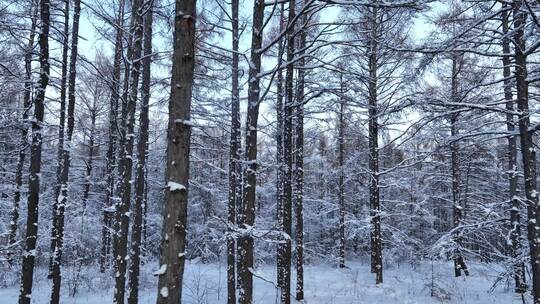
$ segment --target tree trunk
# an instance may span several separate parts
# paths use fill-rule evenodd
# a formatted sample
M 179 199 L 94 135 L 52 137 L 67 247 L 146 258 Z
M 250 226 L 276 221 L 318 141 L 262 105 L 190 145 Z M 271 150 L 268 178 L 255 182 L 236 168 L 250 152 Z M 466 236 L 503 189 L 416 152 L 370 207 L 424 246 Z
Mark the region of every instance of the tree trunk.
M 144 12 L 143 0 L 134 0 L 132 6 L 132 12 L 130 30 L 131 37 L 130 38 L 131 44 L 128 50 L 128 60 L 130 63 L 128 94 L 123 114 L 127 118 L 122 120 L 122 127 L 120 131 L 122 153 L 120 160 L 119 188 L 120 200 L 116 212 L 118 224 L 116 250 L 114 304 L 124 304 L 127 261 L 129 257 L 127 252 L 131 198 L 131 184 L 133 160 L 132 159 L 134 143 L 134 130 L 136 106 L 138 95 L 138 88 L 140 73 L 143 32 L 143 16 Z
M 286 59 L 287 63 L 285 85 L 285 102 L 283 111 L 283 197 L 281 215 L 281 225 L 280 229 L 284 237 L 278 245 L 278 254 L 277 259 L 280 270 L 278 280 L 278 286 L 280 289 L 281 299 L 281 303 L 290 304 L 291 290 L 290 286 L 291 276 L 292 226 L 292 186 L 293 180 L 292 176 L 293 154 L 293 123 L 294 89 L 294 66 L 292 62 L 294 58 L 295 46 L 295 33 L 293 29 L 289 29 L 287 33 L 287 52 Z M 295 0 L 289 0 L 288 24 L 289 28 L 296 16 L 295 7 L 296 5 Z
M 526 24 L 527 17 L 526 12 L 527 8 L 522 0 L 515 0 L 513 3 L 514 26 L 513 35 L 515 46 L 515 52 L 514 56 L 515 64 L 515 76 L 517 96 L 516 100 L 518 108 L 518 117 L 522 159 L 523 161 L 525 192 L 527 203 L 527 208 L 528 222 L 527 226 L 530 251 L 530 257 L 532 277 L 532 287 L 533 303 L 537 304 L 540 303 L 540 247 L 537 230 L 539 229 L 540 215 L 538 208 L 537 175 L 536 170 L 536 155 L 532 135 L 529 131 L 530 121 L 530 116 L 528 100 L 527 65 L 526 67 L 527 57 L 524 53 L 525 47 L 524 28 Z
M 282 230 L 283 224 L 283 204 L 284 194 L 283 190 L 284 184 L 284 180 L 283 135 L 284 120 L 283 89 L 283 72 L 280 66 L 283 62 L 283 56 L 285 44 L 282 36 L 279 40 L 278 49 L 278 65 L 279 69 L 277 72 L 276 88 L 277 92 L 276 105 L 276 118 L 277 122 L 276 139 L 276 161 L 277 165 L 276 172 L 276 223 L 278 228 Z M 279 25 L 279 32 L 283 32 L 285 24 L 284 17 L 285 10 L 283 2 L 281 5 Z M 282 276 L 283 277 L 281 264 L 276 262 L 277 270 L 277 276 L 276 280 L 280 285 Z
M 263 0 L 255 0 L 253 10 L 253 29 L 252 33 L 250 66 L 249 70 L 248 101 L 246 125 L 246 133 L 245 156 L 246 166 L 244 174 L 242 209 L 239 219 L 239 227 L 247 230 L 242 234 L 238 240 L 240 266 L 238 270 L 239 289 L 239 304 L 251 304 L 253 299 L 253 282 L 252 271 L 254 259 L 253 253 L 253 238 L 249 229 L 254 226 L 255 213 L 257 158 L 257 130 L 260 101 L 260 82 L 259 75 L 261 67 L 261 50 L 262 42 L 265 4 Z
M 345 241 L 345 212 L 344 189 L 344 148 L 345 150 L 344 141 L 344 131 L 345 127 L 344 118 L 344 112 L 345 104 L 343 76 L 344 75 L 340 74 L 340 100 L 339 123 L 339 133 L 338 137 L 339 147 L 338 161 L 339 169 L 339 186 L 338 184 L 339 192 L 339 237 L 340 241 L 339 262 L 339 267 L 344 269 L 345 265 Z
M 117 26 L 116 35 L 112 78 L 112 82 L 110 86 L 111 92 L 109 115 L 109 132 L 107 156 L 106 173 L 107 188 L 106 192 L 105 205 L 103 212 L 102 237 L 100 263 L 100 271 L 104 272 L 107 266 L 108 257 L 111 250 L 111 230 L 113 229 L 112 222 L 114 217 L 114 213 L 112 209 L 114 205 L 113 199 L 114 195 L 117 140 L 118 131 L 117 126 L 117 118 L 120 84 L 121 65 L 123 44 L 123 21 L 125 0 L 119 0 L 118 17 L 114 26 Z
M 304 241 L 303 208 L 304 164 L 303 160 L 304 156 L 304 96 L 305 74 L 304 65 L 305 67 L 304 50 L 307 34 L 305 28 L 300 31 L 299 47 L 298 55 L 300 58 L 298 62 L 297 87 L 297 98 L 296 113 L 295 117 L 296 121 L 295 136 L 295 166 L 294 170 L 295 192 L 295 214 L 296 218 L 295 223 L 296 258 L 295 262 L 296 266 L 296 293 L 295 297 L 298 302 L 304 300 L 304 273 L 303 269 L 304 257 Z M 305 25 L 307 19 L 304 13 L 301 18 L 301 26 L 305 27 Z
M 136 170 L 135 193 L 134 220 L 133 219 L 132 229 L 129 276 L 129 291 L 128 304 L 138 304 L 138 299 L 141 245 L 143 218 L 143 212 L 147 203 L 144 196 L 145 186 L 145 182 L 146 162 L 148 150 L 149 126 L 149 109 L 152 51 L 153 1 L 150 1 L 148 10 L 147 10 L 144 23 L 144 56 L 142 62 L 141 104 L 139 118 L 139 134 L 137 148 L 138 153 Z
M 97 103 L 94 99 L 93 109 L 91 109 L 90 120 L 91 118 L 91 127 L 89 137 L 88 158 L 85 164 L 86 169 L 85 176 L 85 180 L 82 199 L 83 215 L 85 215 L 90 192 L 92 182 L 91 181 L 91 177 L 93 169 L 93 161 L 95 146 L 95 136 L 97 113 Z M 96 95 L 98 92 L 96 89 Z M 99 97 L 95 96 L 95 99 Z
M 118 129 L 118 147 L 117 151 L 118 165 L 118 179 L 115 186 L 116 190 L 116 194 L 113 198 L 114 204 L 114 215 L 112 247 L 112 253 L 115 263 L 115 268 L 117 263 L 120 231 L 121 230 L 122 212 L 119 210 L 122 208 L 124 191 L 125 168 L 127 163 L 123 161 L 127 152 L 126 148 L 129 144 L 129 138 L 124 135 L 129 134 L 133 134 L 133 131 L 129 132 L 128 127 L 131 121 L 135 122 L 135 110 L 136 106 L 129 103 L 130 90 L 131 86 L 131 72 L 133 60 L 132 59 L 134 51 L 133 46 L 134 41 L 133 22 L 134 15 L 132 12 L 132 18 L 129 31 L 124 28 L 121 30 L 128 32 L 127 46 L 123 47 L 127 50 L 127 56 L 122 56 L 124 72 L 122 93 L 121 100 L 121 108 L 120 125 Z M 131 148 L 133 148 L 133 139 L 131 142 Z M 128 194 L 131 195 L 131 188 Z M 129 174 L 131 175 L 131 170 Z M 133 4 L 132 9 L 133 12 Z
M 372 260 L 371 267 L 371 271 L 376 274 L 376 284 L 383 283 L 382 246 L 381 223 L 380 211 L 381 213 L 380 202 L 379 173 L 378 132 L 377 86 L 378 50 L 378 8 L 374 7 L 372 10 L 371 31 L 369 55 L 369 80 L 368 91 L 369 95 L 368 99 L 369 105 L 368 113 L 369 117 L 369 159 L 370 185 L 369 189 L 370 195 L 371 219 L 372 226 L 371 241 L 371 256 Z
M 28 127 L 27 123 L 28 117 L 28 113 L 31 107 L 32 73 L 32 69 L 31 65 L 33 56 L 33 51 L 36 29 L 38 9 L 37 1 L 32 0 L 29 10 L 31 17 L 31 24 L 29 37 L 25 52 L 24 63 L 25 61 L 25 79 L 23 101 L 23 107 L 21 133 L 15 179 L 16 188 L 14 194 L 13 210 L 11 215 L 10 228 L 8 238 L 8 246 L 7 259 L 10 266 L 13 262 L 13 252 L 16 241 L 19 217 L 19 211 L 23 181 L 23 172 L 26 156 L 26 151 L 28 144 Z
M 514 289 L 516 293 L 524 293 L 526 290 L 526 285 L 524 279 L 524 263 L 516 260 L 521 256 L 522 251 L 521 238 L 520 215 L 520 202 L 517 191 L 518 181 L 517 150 L 517 142 L 515 134 L 508 136 L 508 173 L 510 206 L 510 229 L 511 255 L 513 260 L 515 288 Z M 507 113 L 506 118 L 507 131 L 511 134 L 515 133 L 515 119 L 511 112 L 514 112 L 514 104 L 512 90 L 510 53 L 510 40 L 507 36 L 509 31 L 509 12 L 503 10 L 502 17 L 502 25 L 504 37 L 502 39 L 502 50 L 505 55 L 502 59 L 503 66 L 504 88 L 504 93 Z M 503 9 L 509 9 L 509 4 L 503 4 Z
M 38 41 L 40 48 L 40 53 L 39 57 L 40 65 L 39 81 L 35 99 L 34 100 L 34 118 L 32 122 L 32 142 L 30 156 L 30 171 L 29 182 L 28 213 L 26 227 L 25 247 L 22 260 L 21 284 L 19 298 L 19 304 L 30 304 L 32 294 L 33 276 L 35 261 L 38 224 L 38 213 L 40 182 L 42 136 L 41 132 L 44 118 L 44 109 L 45 93 L 49 80 L 50 65 L 49 64 L 49 50 L 50 8 L 50 4 L 49 0 L 40 0 L 40 9 L 41 29 Z
M 195 58 L 196 0 L 176 0 L 176 10 L 171 88 L 171 94 L 169 104 L 168 140 L 167 151 L 167 170 L 166 174 L 167 188 L 165 192 L 164 225 L 164 236 L 160 261 L 157 304 L 171 304 L 181 303 L 183 276 L 185 258 L 189 169 L 189 158 L 191 127 L 190 115 Z
M 232 229 L 236 224 L 238 200 L 241 198 L 241 175 L 240 152 L 240 126 L 240 107 L 239 84 L 239 56 L 238 52 L 239 46 L 239 0 L 231 0 L 231 7 L 232 37 L 232 75 L 231 118 L 231 127 L 229 159 L 229 187 L 228 210 L 228 230 L 229 234 L 227 238 L 227 304 L 236 304 L 236 244 Z
M 71 141 L 74 129 L 75 119 L 75 95 L 76 67 L 78 52 L 79 19 L 80 19 L 81 4 L 80 0 L 74 0 L 74 17 L 71 36 L 71 46 L 69 72 L 68 87 L 67 122 L 67 132 L 66 140 L 62 155 L 62 169 L 60 183 L 60 194 L 57 199 L 58 205 L 53 222 L 55 226 L 53 240 L 54 238 L 54 249 L 52 252 L 52 270 L 51 275 L 53 282 L 51 298 L 51 303 L 59 303 L 60 298 L 61 276 L 61 271 L 60 269 L 63 250 L 64 224 L 64 215 L 68 192 L 69 169 L 71 160 L 70 153 L 73 146 Z
M 57 248 L 57 229 L 58 225 L 56 222 L 58 219 L 57 214 L 61 196 L 61 186 L 63 159 L 63 154 L 65 138 L 65 125 L 66 103 L 68 76 L 68 64 L 69 42 L 69 0 L 65 0 L 64 15 L 64 20 L 62 48 L 62 65 L 60 91 L 60 113 L 58 129 L 58 142 L 57 159 L 56 178 L 57 182 L 55 186 L 55 194 L 52 206 L 53 222 L 51 234 L 50 256 L 49 265 L 49 273 L 48 277 L 52 279 L 53 273 L 53 265 Z
M 453 216 L 453 226 L 454 230 L 453 235 L 455 246 L 453 259 L 454 263 L 455 276 L 457 277 L 461 276 L 461 272 L 462 270 L 467 277 L 469 274 L 468 270 L 461 252 L 462 243 L 459 228 L 463 220 L 463 207 L 460 189 L 460 171 L 459 148 L 457 141 L 457 137 L 459 133 L 457 124 L 458 122 L 458 113 L 450 113 L 450 121 L 452 142 L 450 146 L 451 154 L 452 186 Z M 459 69 L 458 55 L 453 55 L 452 60 L 451 96 L 453 104 L 460 101 L 458 90 L 458 75 L 460 68 Z

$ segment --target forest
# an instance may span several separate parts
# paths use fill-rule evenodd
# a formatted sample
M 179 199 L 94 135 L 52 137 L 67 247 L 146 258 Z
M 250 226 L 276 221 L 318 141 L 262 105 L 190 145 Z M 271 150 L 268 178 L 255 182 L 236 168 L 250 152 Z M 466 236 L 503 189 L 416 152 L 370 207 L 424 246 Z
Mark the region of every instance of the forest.
M 228 304 L 495 303 L 540 304 L 540 212 L 536 150 L 540 142 L 540 0 L 0 0 L 0 303 Z

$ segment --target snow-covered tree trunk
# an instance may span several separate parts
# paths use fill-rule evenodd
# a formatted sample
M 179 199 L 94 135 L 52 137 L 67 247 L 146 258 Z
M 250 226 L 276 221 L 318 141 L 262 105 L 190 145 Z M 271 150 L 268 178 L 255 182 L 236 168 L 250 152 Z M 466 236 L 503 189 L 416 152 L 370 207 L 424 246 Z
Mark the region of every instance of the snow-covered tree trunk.
M 339 252 L 339 267 L 344 269 L 345 265 L 345 251 L 346 247 L 345 232 L 345 209 L 344 186 L 344 155 L 345 151 L 344 136 L 345 126 L 344 119 L 345 101 L 343 76 L 340 72 L 340 101 L 338 133 L 338 145 L 339 143 L 338 152 L 339 178 L 338 182 L 339 198 L 339 239 L 340 243 Z
M 69 40 L 69 31 L 70 1 L 65 0 L 64 4 L 64 15 L 62 47 L 62 55 L 60 89 L 60 108 L 58 130 L 58 138 L 57 159 L 55 192 L 52 206 L 53 222 L 51 234 L 50 256 L 49 265 L 49 278 L 52 278 L 53 267 L 55 250 L 57 249 L 57 244 L 56 244 L 58 232 L 57 231 L 58 224 L 55 222 L 59 219 L 56 216 L 60 202 L 61 188 L 62 187 L 61 180 L 63 161 L 63 154 L 65 138 L 65 126 L 66 104 L 67 95 L 68 73 Z
M 284 95 L 283 84 L 283 71 L 280 67 L 277 72 L 276 81 L 276 125 L 277 123 L 276 132 L 276 224 L 279 230 L 283 228 L 283 205 L 284 193 L 283 191 L 284 183 L 283 133 L 284 119 L 284 108 L 283 99 Z M 280 37 L 278 45 L 278 65 L 283 64 L 283 56 L 285 44 L 283 37 Z M 285 24 L 284 16 L 285 12 L 285 7 L 283 2 L 281 5 L 279 20 L 279 29 L 280 33 L 283 32 Z M 280 263 L 276 263 L 276 275 L 277 273 L 276 281 L 281 283 L 282 271 L 283 269 Z
M 116 268 L 118 255 L 119 246 L 119 239 L 123 214 L 119 209 L 123 208 L 124 191 L 125 187 L 124 183 L 126 178 L 124 173 L 126 167 L 132 156 L 126 149 L 130 143 L 130 138 L 125 135 L 133 133 L 133 129 L 130 133 L 128 129 L 131 121 L 135 122 L 135 116 L 136 106 L 129 103 L 130 90 L 131 86 L 131 77 L 133 61 L 132 59 L 134 51 L 133 46 L 134 41 L 133 22 L 133 3 L 130 24 L 130 29 L 122 28 L 121 30 L 128 34 L 128 38 L 124 40 L 127 45 L 123 47 L 127 51 L 125 56 L 122 52 L 123 70 L 123 77 L 122 94 L 120 98 L 121 102 L 121 108 L 120 123 L 118 127 L 117 160 L 118 158 L 117 173 L 117 180 L 114 186 L 116 191 L 113 197 L 114 205 L 114 211 L 112 249 L 112 254 Z M 131 149 L 133 146 L 133 142 L 134 138 L 131 138 Z M 126 162 L 126 152 L 129 156 Z M 132 161 L 128 165 L 132 167 Z M 131 195 L 131 187 L 129 193 Z M 131 169 L 129 173 L 131 176 Z
M 99 89 L 97 89 L 94 97 L 94 101 L 92 109 L 90 109 L 90 123 L 91 123 L 88 142 L 88 153 L 87 158 L 85 162 L 85 170 L 86 168 L 82 200 L 83 216 L 85 215 L 88 201 L 92 184 L 91 178 L 93 169 L 93 165 L 95 150 L 95 134 L 96 130 L 97 108 L 97 102 Z
M 300 33 L 298 48 L 299 49 L 298 56 L 301 58 L 298 60 L 297 87 L 295 121 L 294 155 L 295 159 L 294 176 L 294 195 L 295 217 L 295 253 L 296 258 L 295 262 L 296 270 L 296 292 L 295 297 L 298 302 L 304 300 L 304 271 L 303 267 L 304 259 L 304 223 L 303 216 L 304 182 L 304 97 L 305 75 L 306 71 L 304 70 L 305 64 L 304 50 L 306 43 L 306 38 L 307 34 L 305 28 L 307 20 L 305 13 L 300 18 L 300 23 L 303 28 Z
M 289 0 L 288 15 L 287 48 L 286 59 L 285 94 L 285 101 L 283 110 L 283 197 L 281 215 L 281 227 L 279 227 L 284 237 L 278 245 L 278 249 L 277 262 L 280 269 L 278 279 L 278 289 L 280 287 L 281 303 L 286 304 L 290 303 L 291 293 L 291 275 L 292 241 L 292 203 L 293 195 L 292 191 L 293 181 L 293 134 L 294 130 L 293 123 L 294 95 L 294 67 L 293 62 L 295 54 L 295 32 L 292 26 L 293 22 L 296 17 L 296 4 L 295 0 Z
M 74 17 L 72 26 L 68 86 L 67 120 L 66 139 L 62 154 L 61 172 L 59 184 L 60 186 L 60 195 L 56 198 L 58 205 L 56 211 L 53 215 L 53 223 L 55 226 L 53 239 L 54 248 L 52 252 L 52 267 L 51 275 L 53 282 L 51 298 L 51 303 L 59 303 L 60 299 L 61 273 L 60 267 L 63 250 L 64 226 L 64 214 L 68 196 L 68 182 L 71 157 L 72 141 L 75 123 L 75 93 L 76 69 L 78 50 L 79 23 L 81 8 L 81 4 L 80 0 L 74 0 Z
M 229 155 L 229 182 L 228 205 L 228 228 L 227 247 L 227 304 L 236 304 L 236 237 L 233 236 L 231 227 L 236 227 L 237 209 L 241 195 L 241 171 L 240 154 L 241 136 L 239 79 L 239 0 L 231 0 L 231 7 L 232 39 L 232 68 L 231 75 L 232 79 L 231 114 L 231 123 Z
M 32 295 L 33 276 L 34 270 L 36 251 L 36 246 L 38 227 L 38 215 L 40 184 L 42 141 L 42 130 L 44 115 L 44 110 L 45 92 L 49 82 L 50 65 L 49 62 L 49 42 L 50 16 L 50 4 L 49 0 L 40 0 L 40 21 L 41 30 L 39 35 L 38 42 L 40 49 L 39 59 L 40 65 L 39 81 L 34 102 L 34 118 L 32 122 L 32 141 L 30 155 L 30 169 L 28 199 L 28 212 L 26 226 L 25 244 L 22 261 L 21 284 L 19 298 L 19 304 L 30 304 Z
M 516 260 L 521 256 L 522 251 L 521 238 L 520 213 L 520 200 L 518 196 L 518 176 L 517 153 L 517 139 L 515 135 L 508 135 L 508 173 L 510 208 L 510 237 L 511 255 L 513 260 L 515 288 L 514 289 L 516 293 L 525 293 L 526 287 L 524 273 L 524 263 Z M 506 103 L 506 124 L 508 133 L 512 134 L 516 132 L 515 128 L 516 122 L 512 113 L 514 110 L 514 103 L 512 89 L 512 78 L 510 51 L 510 39 L 506 36 L 509 32 L 509 18 L 510 12 L 506 11 L 510 7 L 507 3 L 503 4 L 502 21 L 502 28 L 504 36 L 502 39 L 502 50 L 505 55 L 502 59 L 504 83 L 504 95 Z
M 371 9 L 371 17 L 370 21 L 371 25 L 370 33 L 369 54 L 369 59 L 368 66 L 369 70 L 368 97 L 368 116 L 369 121 L 368 125 L 369 155 L 369 165 L 370 179 L 369 194 L 370 200 L 372 232 L 371 233 L 371 271 L 376 274 L 376 284 L 383 283 L 382 247 L 381 218 L 379 175 L 378 118 L 377 92 L 378 46 L 378 20 L 380 17 L 376 6 Z
M 538 233 L 540 221 L 540 213 L 538 209 L 537 175 L 536 168 L 536 155 L 532 135 L 529 131 L 530 121 L 530 116 L 528 96 L 527 69 L 527 57 L 525 53 L 525 47 L 524 28 L 527 21 L 527 9 L 523 0 L 515 0 L 513 3 L 513 15 L 514 19 L 513 38 L 515 45 L 514 62 L 515 66 L 516 100 L 518 111 L 518 116 L 521 150 L 523 164 L 525 191 L 525 195 L 527 200 L 528 230 L 528 238 L 530 250 L 530 256 L 532 279 L 532 288 L 533 302 L 536 304 L 540 303 L 540 240 L 538 237 Z
M 169 112 L 166 175 L 167 188 L 165 190 L 164 225 L 159 274 L 157 304 L 171 304 L 181 303 L 182 288 L 186 245 L 187 208 L 189 173 L 189 160 L 191 125 L 190 116 L 195 59 L 196 0 L 176 0 L 172 77 L 171 82 L 171 93 L 169 103 Z
M 254 262 L 253 237 L 250 230 L 253 227 L 255 219 L 256 182 L 257 166 L 257 143 L 259 107 L 260 88 L 261 50 L 263 34 L 264 12 L 265 4 L 263 0 L 255 0 L 253 10 L 253 24 L 250 61 L 248 77 L 249 77 L 247 116 L 246 122 L 245 169 L 244 175 L 242 209 L 239 218 L 239 227 L 246 230 L 238 239 L 238 245 L 239 259 L 241 262 L 238 269 L 239 293 L 239 304 L 251 304 L 253 300 L 253 274 L 252 274 Z
M 133 212 L 134 216 L 132 227 L 129 275 L 129 289 L 128 304 L 138 304 L 141 245 L 143 220 L 143 213 L 146 203 L 144 194 L 145 190 L 146 174 L 146 162 L 148 150 L 149 126 L 149 111 L 150 89 L 151 73 L 152 51 L 152 41 L 153 9 L 154 1 L 150 0 L 146 9 L 146 13 L 144 23 L 144 51 L 142 63 L 141 98 L 139 117 L 139 133 L 137 147 L 137 159 L 135 189 L 135 203 Z
M 25 77 L 23 101 L 22 123 L 20 127 L 21 131 L 19 146 L 19 150 L 17 162 L 17 166 L 15 176 L 15 188 L 13 206 L 11 215 L 10 228 L 8 238 L 8 246 L 7 259 L 9 264 L 12 264 L 13 260 L 13 248 L 16 242 L 19 217 L 19 212 L 23 182 L 23 177 L 26 154 L 28 143 L 27 137 L 28 135 L 28 113 L 31 109 L 32 103 L 31 93 L 33 84 L 32 83 L 32 69 L 33 49 L 35 40 L 36 28 L 38 13 L 38 3 L 34 0 L 33 0 L 28 9 L 30 13 L 31 23 L 28 41 L 26 47 L 24 59 L 25 69 Z
M 113 228 L 114 213 L 112 209 L 114 206 L 114 196 L 115 180 L 118 128 L 117 130 L 118 107 L 120 87 L 121 66 L 123 43 L 123 25 L 125 2 L 124 0 L 119 0 L 118 17 L 113 26 L 116 26 L 116 36 L 115 41 L 112 80 L 110 85 L 111 93 L 109 109 L 109 115 L 108 138 L 106 160 L 106 178 L 107 184 L 105 202 L 103 210 L 103 217 L 101 243 L 100 269 L 101 273 L 105 271 L 111 250 L 111 231 Z
M 132 4 L 132 11 L 130 29 L 130 38 L 131 44 L 128 50 L 128 59 L 130 62 L 129 83 L 128 88 L 129 92 L 123 112 L 125 115 L 125 121 L 123 118 L 120 137 L 123 139 L 122 144 L 119 148 L 122 150 L 120 161 L 119 188 L 120 200 L 116 210 L 118 225 L 116 249 L 114 303 L 119 304 L 124 304 L 125 298 L 126 273 L 128 256 L 128 239 L 130 212 L 133 157 L 134 140 L 135 136 L 134 132 L 135 116 L 138 94 L 141 62 L 142 44 L 144 27 L 143 22 L 143 16 L 146 12 L 143 4 L 143 0 L 135 0 Z
M 451 142 L 450 146 L 451 154 L 452 186 L 453 218 L 453 233 L 454 247 L 455 245 L 453 256 L 455 276 L 461 276 L 461 271 L 463 271 L 467 276 L 469 273 L 463 257 L 461 247 L 462 247 L 460 227 L 464 216 L 464 208 L 461 193 L 460 159 L 459 152 L 459 145 L 456 137 L 459 135 L 458 118 L 458 113 L 450 113 Z M 458 87 L 458 74 L 461 68 L 461 64 L 460 61 L 461 55 L 454 54 L 452 57 L 451 93 L 452 104 L 455 104 L 460 102 Z

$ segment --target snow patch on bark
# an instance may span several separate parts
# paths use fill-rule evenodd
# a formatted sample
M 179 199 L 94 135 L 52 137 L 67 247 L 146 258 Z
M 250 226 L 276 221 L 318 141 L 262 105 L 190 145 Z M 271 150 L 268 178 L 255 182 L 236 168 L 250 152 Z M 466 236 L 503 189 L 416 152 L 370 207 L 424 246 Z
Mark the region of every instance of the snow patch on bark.
M 184 185 L 171 181 L 169 181 L 167 185 L 167 186 L 171 192 L 175 192 L 184 191 L 186 190 L 186 187 Z
M 154 275 L 162 275 L 166 273 L 167 268 L 167 264 L 162 264 L 160 268 L 155 273 L 154 271 Z
M 160 289 L 160 293 L 161 297 L 166 298 L 168 297 L 168 289 L 167 287 L 163 287 Z

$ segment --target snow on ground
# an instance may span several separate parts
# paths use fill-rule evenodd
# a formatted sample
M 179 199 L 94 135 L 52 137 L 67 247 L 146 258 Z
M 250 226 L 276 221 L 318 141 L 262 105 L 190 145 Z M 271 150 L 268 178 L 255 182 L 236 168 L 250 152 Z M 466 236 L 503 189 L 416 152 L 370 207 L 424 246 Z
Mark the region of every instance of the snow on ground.
M 310 265 L 305 267 L 305 304 L 326 304 L 379 303 L 383 304 L 400 303 L 459 303 L 467 304 L 522 303 L 521 297 L 517 297 L 503 286 L 499 286 L 494 291 L 489 292 L 497 272 L 494 265 L 471 265 L 471 277 L 454 278 L 452 265 L 448 263 L 435 265 L 433 274 L 436 297 L 430 297 L 432 282 L 431 264 L 427 263 L 419 267 L 413 267 L 407 264 L 393 267 L 387 266 L 384 273 L 384 284 L 375 287 L 374 277 L 369 270 L 369 266 L 358 262 L 350 262 L 347 269 L 338 269 L 332 266 Z M 224 264 L 186 263 L 183 304 L 216 304 L 226 303 L 226 269 Z M 64 275 L 62 304 L 96 304 L 111 303 L 113 280 L 111 274 L 101 274 L 94 268 L 84 268 L 85 273 L 77 280 L 74 268 L 67 268 Z M 270 281 L 275 281 L 275 265 L 266 265 L 258 268 L 256 274 L 259 278 L 254 278 L 254 304 L 277 304 L 277 294 L 274 285 Z M 160 267 L 153 265 L 144 265 L 141 282 L 140 299 L 141 304 L 155 303 L 157 278 L 152 275 Z M 46 278 L 46 269 L 37 269 L 32 304 L 49 303 L 50 283 Z M 0 304 L 17 303 L 18 288 L 14 286 L 8 288 L 0 287 Z M 75 297 L 68 296 L 68 290 L 73 290 L 75 281 L 81 282 Z M 293 274 L 292 286 L 294 291 L 295 274 Z

